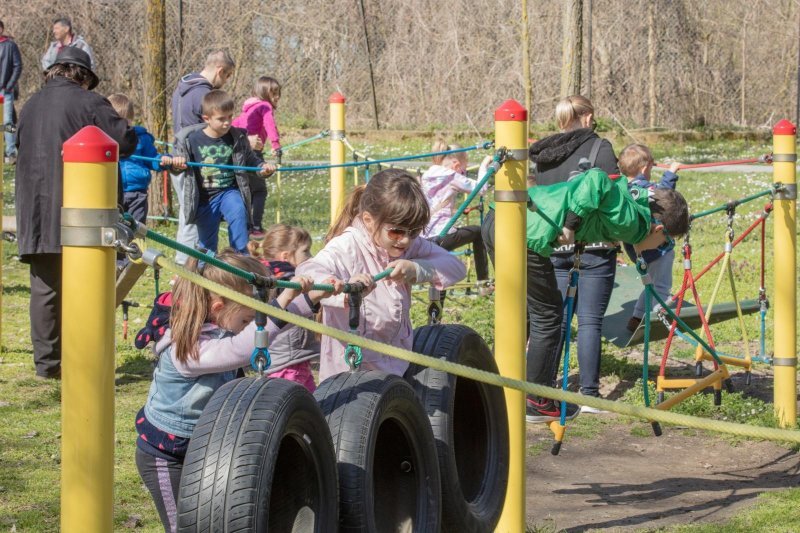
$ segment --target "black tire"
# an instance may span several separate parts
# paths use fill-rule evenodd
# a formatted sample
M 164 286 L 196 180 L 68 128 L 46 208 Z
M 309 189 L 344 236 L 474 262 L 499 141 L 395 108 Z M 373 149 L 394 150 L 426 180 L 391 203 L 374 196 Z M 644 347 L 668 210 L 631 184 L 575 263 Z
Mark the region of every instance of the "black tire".
M 427 416 L 409 384 L 399 377 L 376 371 L 339 373 L 321 383 L 315 394 L 329 425 L 338 461 L 340 512 L 340 532 L 390 532 L 405 531 L 439 533 L 441 517 L 441 491 L 436 450 Z
M 336 465 L 330 434 L 319 407 L 310 393 L 301 385 L 282 379 L 245 378 L 228 383 L 216 391 L 204 410 L 193 433 L 183 467 L 178 502 L 178 529 L 182 532 L 308 532 L 335 531 L 338 515 Z
M 507 488 L 509 465 L 509 445 L 507 413 L 503 389 L 421 366 L 411 365 L 405 375 L 414 388 L 429 416 L 438 452 L 442 483 L 443 515 L 443 531 L 460 533 L 494 531 L 502 511 Z M 462 325 L 436 325 L 419 327 L 415 332 L 413 351 L 498 374 L 497 365 L 488 346 L 474 330 Z

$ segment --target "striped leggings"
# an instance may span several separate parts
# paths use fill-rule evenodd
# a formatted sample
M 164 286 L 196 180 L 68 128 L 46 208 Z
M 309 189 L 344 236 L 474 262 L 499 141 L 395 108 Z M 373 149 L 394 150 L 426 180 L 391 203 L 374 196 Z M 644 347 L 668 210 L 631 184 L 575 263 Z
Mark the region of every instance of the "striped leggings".
M 137 468 L 144 483 L 150 492 L 158 512 L 166 533 L 175 533 L 177 529 L 177 499 L 180 480 L 183 464 L 175 460 L 171 461 L 147 454 L 137 447 L 135 456 Z

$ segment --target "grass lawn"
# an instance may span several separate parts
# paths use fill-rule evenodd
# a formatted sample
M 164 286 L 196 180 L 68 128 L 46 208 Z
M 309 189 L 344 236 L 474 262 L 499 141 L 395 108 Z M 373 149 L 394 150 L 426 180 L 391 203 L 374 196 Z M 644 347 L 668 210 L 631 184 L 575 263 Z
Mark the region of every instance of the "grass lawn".
M 56 531 L 59 523 L 60 399 L 59 382 L 34 380 L 28 309 L 29 287 L 27 266 L 18 262 L 16 245 L 3 242 L 2 354 L 0 358 L 0 416 L 6 422 L 0 436 L 0 531 Z M 122 338 L 121 311 L 117 312 L 116 367 L 115 530 L 138 524 L 144 532 L 162 530 L 150 497 L 140 480 L 133 461 L 135 440 L 133 417 L 145 400 L 152 370 L 149 352 L 133 348 L 133 337 L 150 312 L 144 307 L 130 310 L 130 333 L 127 340 Z M 309 174 L 285 173 L 282 177 L 281 205 L 284 222 L 303 226 L 320 237 L 328 224 L 327 192 L 328 178 L 324 172 Z M 685 194 L 694 213 L 764 189 L 772 182 L 770 174 L 725 174 L 682 172 L 679 190 Z M 800 490 L 792 489 L 764 496 L 756 507 L 716 531 L 773 530 L 787 531 L 800 529 L 795 509 L 800 502 Z M 689 162 L 739 157 L 770 152 L 770 146 L 756 143 L 722 142 L 691 149 L 680 146 L 655 147 L 657 157 Z M 493 341 L 493 299 L 457 295 L 448 299 L 445 320 L 473 326 L 491 345 Z M 739 296 L 743 299 L 756 298 L 759 285 L 759 248 L 757 232 L 735 249 L 733 264 Z M 722 213 L 697 221 L 692 233 L 695 267 L 703 264 L 722 252 L 726 216 Z M 711 408 L 709 396 L 699 396 L 689 408 L 692 413 L 771 425 L 771 407 L 744 394 L 728 414 Z M 430 141 L 352 141 L 375 157 L 403 155 L 428 151 Z M 641 374 L 641 364 L 627 361 L 626 352 L 604 343 L 604 374 L 629 377 Z M 741 334 L 735 320 L 718 325 L 714 330 L 722 352 L 741 353 Z M 316 142 L 287 154 L 287 159 L 327 159 L 327 142 Z M 155 293 L 152 272 L 147 272 L 129 298 L 143 304 L 150 304 Z M 753 221 L 765 202 L 760 200 L 739 208 L 735 224 L 737 233 Z M 602 440 L 603 423 L 586 422 L 576 424 L 573 437 Z M 4 214 L 14 213 L 13 171 L 10 167 L 3 176 Z M 427 291 L 415 292 L 412 316 L 416 325 L 426 323 Z M 772 226 L 767 230 L 767 292 L 772 295 Z M 756 350 L 759 330 L 756 314 L 746 317 L 747 334 Z M 700 291 L 707 299 L 716 279 L 716 269 L 700 280 Z M 691 357 L 694 349 L 678 341 L 673 354 L 678 358 Z M 268 219 L 275 211 L 277 194 L 273 185 L 267 207 Z M 730 286 L 724 283 L 717 301 L 731 301 Z M 772 316 L 768 316 L 766 341 L 769 353 L 772 342 Z M 674 263 L 675 290 L 682 276 L 682 261 Z M 664 343 L 654 343 L 651 364 L 661 352 Z M 156 226 L 157 231 L 174 235 L 173 226 Z M 701 527 L 675 529 L 675 531 L 712 531 Z M 532 457 L 542 452 L 534 446 L 528 452 Z M 473 144 L 479 139 L 464 139 L 463 145 Z M 473 154 L 472 163 L 481 159 Z M 629 401 L 638 401 L 632 393 Z

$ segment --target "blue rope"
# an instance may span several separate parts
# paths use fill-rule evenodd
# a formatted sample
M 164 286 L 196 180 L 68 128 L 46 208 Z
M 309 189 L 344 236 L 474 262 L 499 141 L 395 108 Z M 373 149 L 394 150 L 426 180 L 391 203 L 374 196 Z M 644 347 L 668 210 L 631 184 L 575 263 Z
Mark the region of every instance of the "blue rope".
M 419 159 L 425 159 L 440 155 L 464 152 L 480 149 L 488 149 L 493 145 L 492 141 L 470 147 L 451 150 L 440 152 L 434 152 L 401 157 L 389 158 L 381 160 L 358 161 L 333 165 L 299 166 L 282 166 L 280 172 L 304 172 L 337 168 L 346 168 L 362 166 L 368 166 L 383 163 L 396 162 Z M 261 167 L 248 167 L 244 166 L 201 163 L 190 161 L 185 163 L 189 167 L 203 167 L 248 172 L 261 172 Z M 129 158 L 144 161 L 155 161 L 160 162 L 160 158 L 152 158 L 144 156 L 133 155 Z

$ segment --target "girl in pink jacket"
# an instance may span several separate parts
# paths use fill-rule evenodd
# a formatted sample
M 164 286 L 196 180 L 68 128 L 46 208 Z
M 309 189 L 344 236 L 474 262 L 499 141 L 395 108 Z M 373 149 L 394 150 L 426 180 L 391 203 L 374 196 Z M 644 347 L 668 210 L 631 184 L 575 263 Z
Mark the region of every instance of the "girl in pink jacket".
M 415 178 L 400 169 L 387 169 L 374 175 L 368 184 L 359 186 L 352 192 L 342 213 L 326 238 L 327 244 L 316 256 L 298 267 L 297 275 L 310 277 L 318 282 L 332 278 L 363 283 L 366 287 L 362 301 L 358 335 L 408 349 L 412 348 L 413 332 L 410 316 L 412 283 L 429 283 L 441 290 L 463 279 L 466 273 L 463 263 L 438 245 L 418 237 L 429 222 L 430 212 L 426 196 Z M 325 335 L 322 339 L 319 380 L 350 370 L 344 356 L 346 344 Z M 349 299 L 343 294 L 323 300 L 323 323 L 341 330 L 349 331 Z M 364 349 L 361 369 L 375 369 L 402 376 L 408 366 L 407 362 Z M 372 278 L 390 267 L 394 269 L 389 277 L 376 283 Z
M 247 99 L 243 104 L 242 113 L 232 121 L 232 126 L 246 130 L 254 150 L 261 151 L 268 139 L 271 143 L 273 154 L 280 159 L 281 153 L 280 137 L 274 118 L 274 111 L 281 96 L 281 84 L 272 77 L 262 76 L 257 79 L 252 92 L 252 97 Z M 262 223 L 267 195 L 267 188 L 265 180 L 252 176 L 250 180 L 253 225 L 250 229 L 252 238 L 262 238 L 264 235 Z

